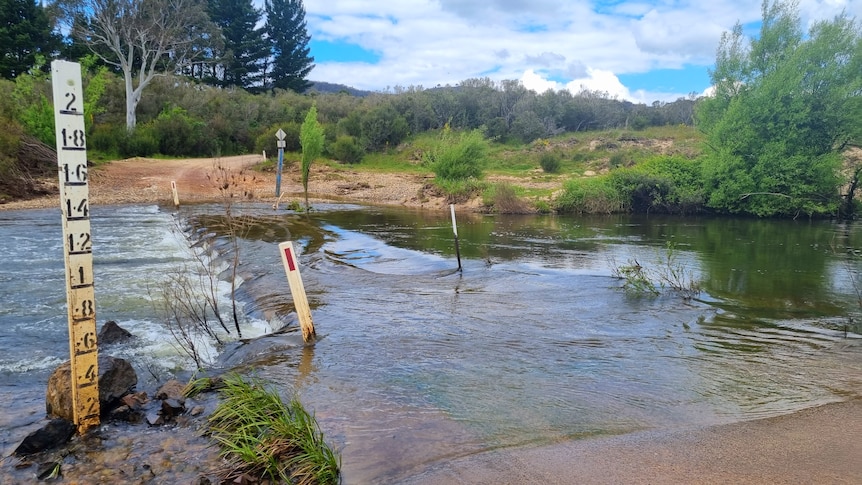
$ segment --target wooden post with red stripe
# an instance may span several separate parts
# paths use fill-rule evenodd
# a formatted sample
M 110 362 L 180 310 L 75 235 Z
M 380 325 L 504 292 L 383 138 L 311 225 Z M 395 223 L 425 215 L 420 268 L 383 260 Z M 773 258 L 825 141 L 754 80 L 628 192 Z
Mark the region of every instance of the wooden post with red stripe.
M 292 241 L 287 241 L 279 244 L 279 249 L 293 299 L 296 311 L 301 326 L 304 342 L 310 342 L 316 340 L 316 335 L 306 294 L 299 270 L 298 262 Z

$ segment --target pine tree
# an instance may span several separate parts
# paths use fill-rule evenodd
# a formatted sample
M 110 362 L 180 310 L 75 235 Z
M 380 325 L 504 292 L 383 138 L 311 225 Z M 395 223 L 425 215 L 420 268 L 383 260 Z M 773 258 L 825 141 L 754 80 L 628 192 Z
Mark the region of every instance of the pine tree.
M 0 77 L 11 79 L 27 71 L 36 64 L 36 56 L 41 55 L 49 58 L 59 46 L 59 38 L 52 33 L 52 26 L 44 9 L 40 7 L 32 0 L 0 0 Z
M 220 27 L 223 40 L 223 49 L 215 54 L 212 76 L 218 86 L 234 86 L 250 89 L 261 83 L 265 61 L 270 52 L 264 36 L 264 27 L 255 28 L 262 16 L 262 11 L 254 8 L 251 0 L 209 0 L 209 12 L 211 20 Z
M 313 84 L 305 79 L 314 66 L 314 58 L 308 55 L 310 51 L 308 44 L 310 37 L 307 32 L 305 18 L 305 11 L 302 0 L 266 0 L 265 5 L 267 16 L 267 24 L 266 28 L 272 48 L 272 61 L 269 87 L 273 87 L 292 90 L 301 93 Z

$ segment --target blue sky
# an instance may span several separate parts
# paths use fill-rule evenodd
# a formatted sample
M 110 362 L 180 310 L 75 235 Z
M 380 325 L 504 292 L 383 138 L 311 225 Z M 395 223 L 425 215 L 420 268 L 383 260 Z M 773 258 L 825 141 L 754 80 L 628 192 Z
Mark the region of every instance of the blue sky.
M 304 0 L 311 50 L 316 65 L 308 78 L 380 92 L 395 87 L 453 85 L 470 78 L 488 77 L 496 81 L 516 79 L 537 92 L 567 89 L 575 93 L 583 89 L 603 91 L 613 96 L 637 102 L 671 101 L 709 88 L 708 69 L 713 65 L 720 36 L 738 21 L 755 33 L 760 14 L 760 0 L 347 0 Z M 798 0 L 800 14 L 804 25 L 839 14 L 843 10 L 862 19 L 862 0 Z

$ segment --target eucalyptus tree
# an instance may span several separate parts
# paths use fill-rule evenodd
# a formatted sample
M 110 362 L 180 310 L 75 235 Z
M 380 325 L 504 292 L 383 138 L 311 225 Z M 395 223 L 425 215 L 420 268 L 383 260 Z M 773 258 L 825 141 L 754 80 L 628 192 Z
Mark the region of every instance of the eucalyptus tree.
M 838 208 L 840 179 L 841 153 L 852 139 L 862 119 L 860 60 L 862 41 L 859 24 L 844 14 L 812 25 L 807 34 L 803 34 L 796 4 L 764 1 L 762 5 L 762 22 L 759 36 L 746 43 L 739 25 L 721 38 L 715 69 L 710 72 L 716 95 L 702 101 L 697 109 L 698 125 L 707 135 L 707 149 L 704 159 L 704 174 L 709 196 L 708 205 L 718 210 L 762 216 L 790 216 L 834 213 Z
M 265 0 L 266 21 L 266 31 L 270 44 L 272 54 L 270 79 L 266 80 L 267 87 L 286 89 L 301 93 L 308 89 L 312 85 L 306 78 L 314 66 L 314 58 L 309 55 L 310 51 L 308 44 L 310 40 L 305 19 L 305 10 L 302 0 Z
M 144 89 L 158 76 L 173 73 L 205 54 L 219 39 L 217 27 L 211 22 L 207 13 L 205 0 L 59 0 L 57 6 L 62 10 L 63 18 L 75 39 L 84 43 L 107 64 L 113 66 L 121 71 L 124 81 L 126 99 L 125 108 L 127 131 L 134 131 L 136 124 L 136 108 L 142 97 Z

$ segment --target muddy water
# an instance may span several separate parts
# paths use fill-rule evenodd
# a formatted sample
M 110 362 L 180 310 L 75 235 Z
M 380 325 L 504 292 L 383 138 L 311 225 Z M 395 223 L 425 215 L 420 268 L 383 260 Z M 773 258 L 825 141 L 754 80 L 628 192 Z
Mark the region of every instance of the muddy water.
M 342 452 L 345 483 L 389 483 L 416 474 L 439 461 L 503 447 L 526 446 L 655 428 L 680 428 L 769 416 L 862 394 L 862 345 L 858 291 L 862 226 L 806 222 L 636 218 L 517 217 L 458 215 L 464 271 L 458 273 L 448 214 L 342 205 L 320 205 L 309 215 L 272 211 L 271 207 L 248 205 L 241 236 L 240 296 L 250 325 L 286 330 L 222 349 L 218 364 L 225 368 L 238 367 L 271 380 L 287 396 L 294 392 L 314 411 L 328 440 Z M 635 295 L 622 291 L 613 269 L 634 263 L 661 272 L 670 254 L 690 279 L 702 282 L 704 291 L 689 301 L 671 292 Z M 320 339 L 313 348 L 301 344 L 276 244 L 289 238 L 298 242 L 303 277 Z M 181 214 L 217 248 L 225 249 L 225 222 L 218 208 L 200 206 Z M 7 382 L 27 388 L 32 371 L 9 372 Z M 160 469 L 160 479 L 183 478 L 199 470 Z M 132 447 L 115 441 L 104 449 L 120 455 Z M 156 439 L 134 445 L 139 449 L 157 449 Z M 144 460 L 125 459 L 141 469 Z M 185 453 L 204 452 L 195 444 Z M 148 321 L 146 314 L 128 318 Z

